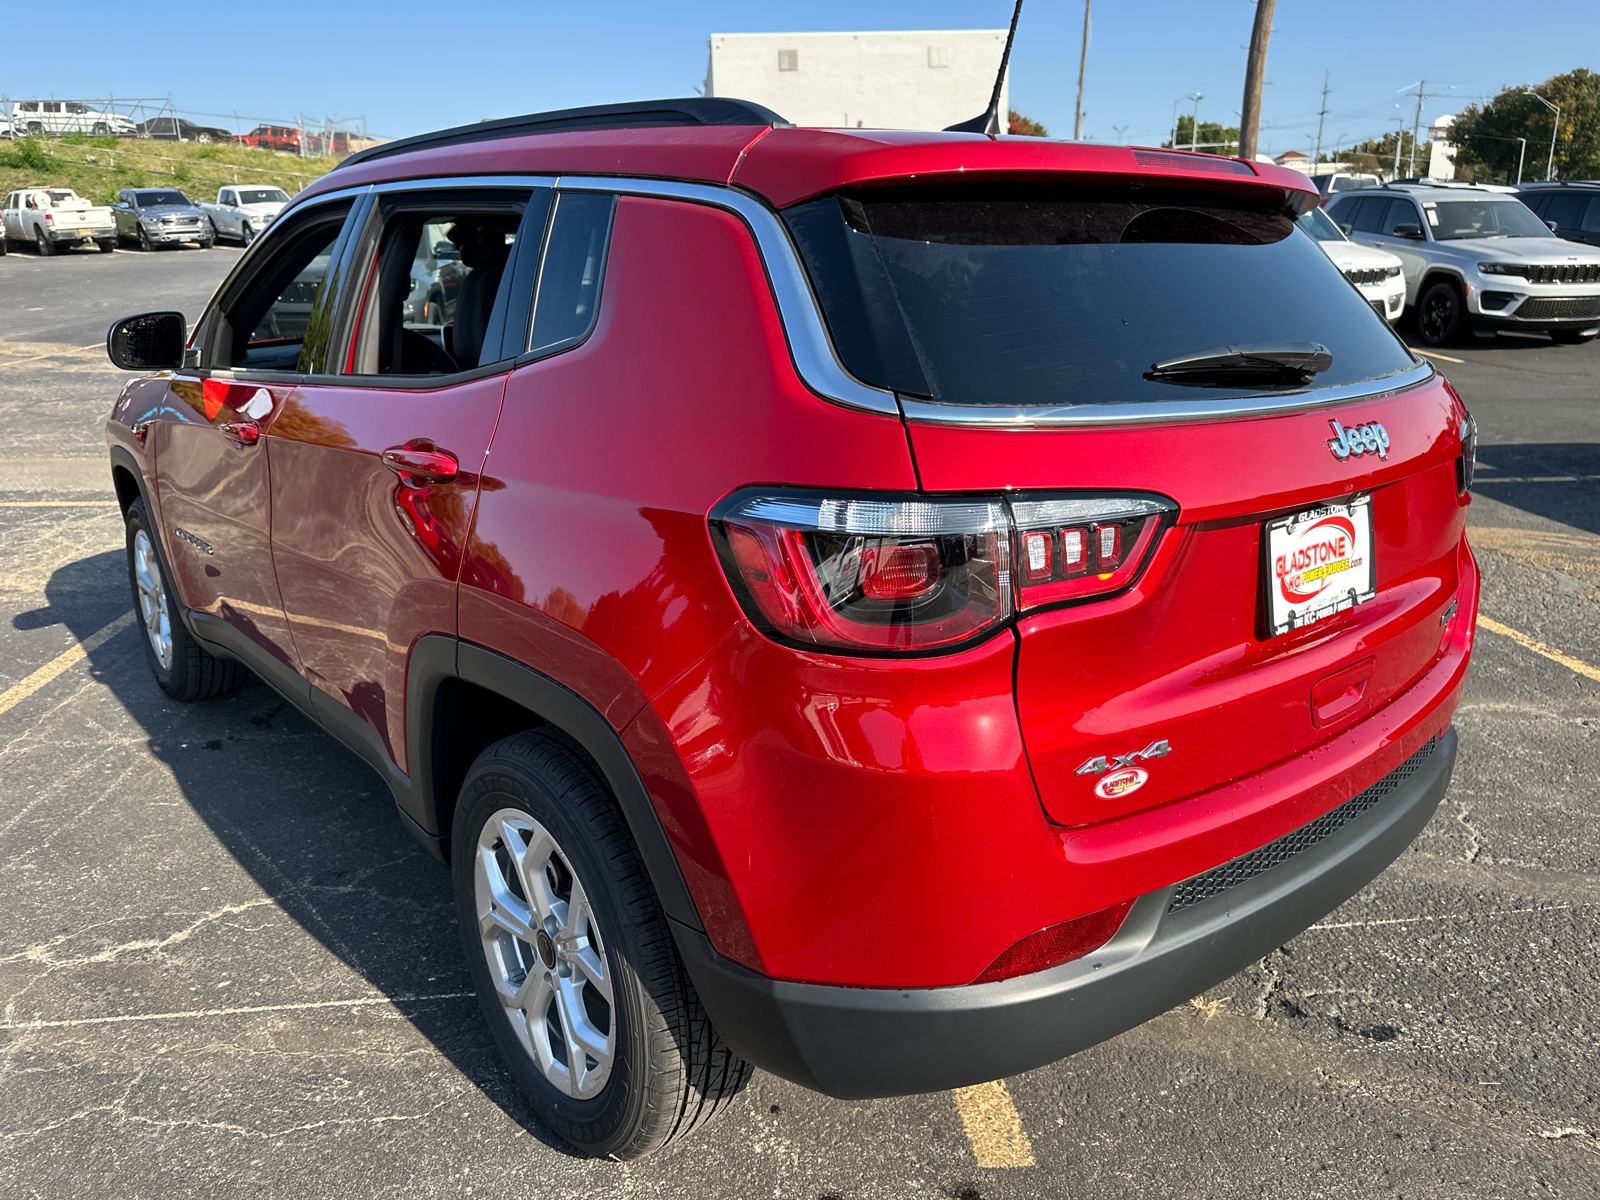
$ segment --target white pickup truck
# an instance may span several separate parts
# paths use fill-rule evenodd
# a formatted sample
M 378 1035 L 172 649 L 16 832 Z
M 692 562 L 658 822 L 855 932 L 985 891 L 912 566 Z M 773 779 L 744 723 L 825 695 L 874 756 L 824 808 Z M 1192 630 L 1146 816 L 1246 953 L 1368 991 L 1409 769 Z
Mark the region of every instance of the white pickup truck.
M 199 202 L 196 207 L 208 215 L 218 237 L 230 237 L 248 245 L 289 202 L 289 196 L 281 189 L 273 186 L 235 185 L 220 188 L 215 202 Z
M 97 245 L 102 252 L 110 253 L 116 248 L 116 226 L 110 207 L 93 204 L 70 189 L 57 187 L 37 187 L 10 192 L 0 212 L 6 247 L 13 242 L 32 242 L 40 255 L 52 255 L 61 247 Z

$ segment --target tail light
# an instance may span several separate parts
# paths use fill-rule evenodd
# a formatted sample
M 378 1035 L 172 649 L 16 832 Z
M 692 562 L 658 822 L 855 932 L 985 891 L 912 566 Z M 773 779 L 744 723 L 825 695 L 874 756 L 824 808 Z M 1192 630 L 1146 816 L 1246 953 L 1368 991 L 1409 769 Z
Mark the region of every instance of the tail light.
M 806 492 L 752 490 L 736 494 L 712 510 L 710 528 L 724 567 L 746 615 L 768 635 L 791 645 L 866 653 L 944 653 L 971 644 L 1013 618 L 1020 609 L 1103 597 L 1128 587 L 1148 560 L 1158 532 L 1176 517 L 1177 505 L 1156 496 L 935 497 L 882 494 L 843 496 Z
M 1456 463 L 1458 494 L 1464 495 L 1470 491 L 1475 478 L 1477 430 L 1475 419 L 1468 412 L 1463 418 L 1459 427 L 1461 451 Z
M 1017 495 L 1009 502 L 1017 530 L 1019 602 L 1020 609 L 1105 595 L 1126 588 L 1142 568 L 1158 534 L 1176 516 L 1177 506 L 1170 501 L 1153 496 L 1053 496 Z
M 944 650 L 971 641 L 1012 615 L 1009 526 L 1004 505 L 998 498 L 946 500 L 883 496 L 846 498 L 797 493 L 744 493 L 714 511 L 713 526 L 723 563 L 748 616 L 767 632 L 793 644 L 871 652 Z

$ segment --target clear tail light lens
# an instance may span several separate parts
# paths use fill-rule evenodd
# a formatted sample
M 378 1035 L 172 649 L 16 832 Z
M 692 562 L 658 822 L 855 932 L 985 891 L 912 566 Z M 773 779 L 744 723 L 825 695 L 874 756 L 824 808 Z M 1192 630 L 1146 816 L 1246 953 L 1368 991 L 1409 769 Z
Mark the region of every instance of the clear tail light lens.
M 938 499 L 883 496 L 849 498 L 794 492 L 738 493 L 712 513 L 712 528 L 722 560 L 746 613 L 768 633 L 801 646 L 865 652 L 912 652 L 950 649 L 973 640 L 1013 615 L 1009 525 L 1004 504 L 997 498 Z
M 1135 578 L 1147 560 L 1158 534 L 1176 518 L 1177 506 L 1165 498 L 1145 495 L 1051 496 L 1027 494 L 1010 498 L 1019 552 L 1019 609 L 1095 597 L 1122 590 Z
M 1158 534 L 1176 518 L 1177 505 L 1163 498 L 1140 495 L 944 497 L 880 494 L 844 496 L 797 491 L 751 490 L 734 494 L 711 512 L 711 530 L 724 568 L 747 615 L 765 633 L 791 645 L 859 653 L 943 653 L 971 644 L 1024 609 L 1106 596 L 1126 588 L 1148 561 Z

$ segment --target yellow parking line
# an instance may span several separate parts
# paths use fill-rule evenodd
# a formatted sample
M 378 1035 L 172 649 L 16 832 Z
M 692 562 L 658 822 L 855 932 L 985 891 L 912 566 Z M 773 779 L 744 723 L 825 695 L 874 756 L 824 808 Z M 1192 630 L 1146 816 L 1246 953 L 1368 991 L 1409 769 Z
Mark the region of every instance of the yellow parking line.
M 1478 627 L 1508 638 L 1527 649 L 1562 665 L 1577 673 L 1600 683 L 1600 669 L 1584 661 L 1566 654 L 1481 614 L 1476 618 Z
M 1035 1162 L 1030 1143 L 1009 1093 L 1002 1082 L 996 1081 L 955 1090 L 952 1094 L 979 1167 L 1010 1168 L 1033 1166 Z
M 1458 364 L 1463 364 L 1465 360 L 1438 353 L 1423 351 L 1415 347 L 1409 347 L 1413 352 L 1427 357 Z
M 0 508 L 31 508 L 54 507 L 116 507 L 117 501 L 17 501 L 15 502 L 0 502 Z
M 0 714 L 4 713 L 34 693 L 80 661 L 134 621 L 134 615 L 130 610 L 55 658 L 0 694 Z

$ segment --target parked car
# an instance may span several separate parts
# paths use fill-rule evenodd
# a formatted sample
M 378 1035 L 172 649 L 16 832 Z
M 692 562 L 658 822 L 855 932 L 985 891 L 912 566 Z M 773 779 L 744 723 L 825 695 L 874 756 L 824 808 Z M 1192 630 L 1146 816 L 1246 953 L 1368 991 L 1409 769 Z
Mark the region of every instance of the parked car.
M 248 134 L 238 135 L 233 138 L 236 143 L 253 147 L 289 152 L 298 152 L 300 145 L 300 134 L 298 129 L 294 127 L 267 125 L 259 125 Z
M 215 232 L 209 219 L 181 192 L 175 189 L 124 189 L 118 192 L 117 201 L 112 207 L 118 241 L 134 240 L 141 250 L 150 251 L 162 246 L 192 242 L 207 250 L 214 244 Z
M 230 131 L 217 127 L 208 127 L 197 125 L 185 119 L 171 116 L 149 118 L 136 127 L 136 136 L 143 139 L 152 139 L 178 142 L 183 141 L 201 143 L 230 143 L 234 138 Z
M 1390 323 L 1398 319 L 1404 309 L 1406 290 L 1401 261 L 1396 255 L 1353 243 L 1321 208 L 1313 208 L 1297 218 L 1299 226 L 1317 242 L 1346 278 L 1363 296 L 1378 314 Z
M 134 136 L 136 129 L 134 122 L 124 115 L 96 110 L 81 101 L 32 100 L 13 103 L 12 122 L 16 130 L 30 136 L 50 134 L 80 133 L 94 135 Z
M 449 240 L 450 226 L 435 226 L 425 232 L 412 267 L 408 293 L 404 302 L 406 322 L 418 326 L 430 326 L 442 328 L 452 324 L 461 283 L 468 273 L 468 268 L 461 262 L 461 248 Z
M 215 202 L 202 201 L 197 206 L 210 220 L 218 236 L 234 238 L 246 246 L 264 229 L 289 201 L 288 195 L 281 189 L 274 186 L 237 185 L 219 188 Z
M 1600 181 L 1573 181 L 1524 185 L 1519 197 L 1559 238 L 1600 247 Z
M 1259 959 L 1366 885 L 1420 832 L 1447 789 L 1477 609 L 1478 572 L 1464 536 L 1476 445 L 1472 417 L 1432 364 L 1414 357 L 1293 220 L 1319 200 L 1305 175 L 1264 164 L 1151 149 L 952 134 L 796 129 L 757 104 L 705 97 L 583 109 L 477 124 L 365 150 L 299 193 L 224 283 L 188 338 L 181 313 L 140 313 L 111 327 L 111 360 L 153 374 L 124 388 L 105 427 L 147 657 L 157 685 L 180 701 L 225 693 L 253 671 L 384 775 L 406 828 L 452 872 L 461 932 L 483 1013 L 512 1077 L 548 1125 L 584 1152 L 627 1160 L 660 1148 L 724 1109 L 755 1066 L 848 1099 L 933 1091 L 1011 1076 L 1130 1029 Z M 464 269 L 448 325 L 420 321 L 405 297 L 444 227 Z M 316 289 L 302 337 L 273 321 Z
M 1470 330 L 1490 336 L 1502 328 L 1548 333 L 1555 342 L 1583 343 L 1600 333 L 1600 250 L 1556 237 L 1517 196 L 1475 187 L 1418 185 L 1392 187 L 1335 198 L 1326 211 L 1358 243 L 1395 253 L 1403 263 L 1408 303 L 1415 308 L 1419 334 L 1429 345 L 1447 345 Z
M 41 256 L 54 255 L 59 249 L 94 244 L 103 252 L 114 251 L 116 243 L 115 228 L 110 209 L 80 197 L 71 188 L 39 187 L 10 192 L 1 211 L 6 242 L 30 242 Z
M 1321 202 L 1325 206 L 1333 196 L 1346 192 L 1363 190 L 1383 185 L 1380 177 L 1374 174 L 1340 172 L 1328 174 L 1312 176 L 1311 180 L 1318 190 Z

